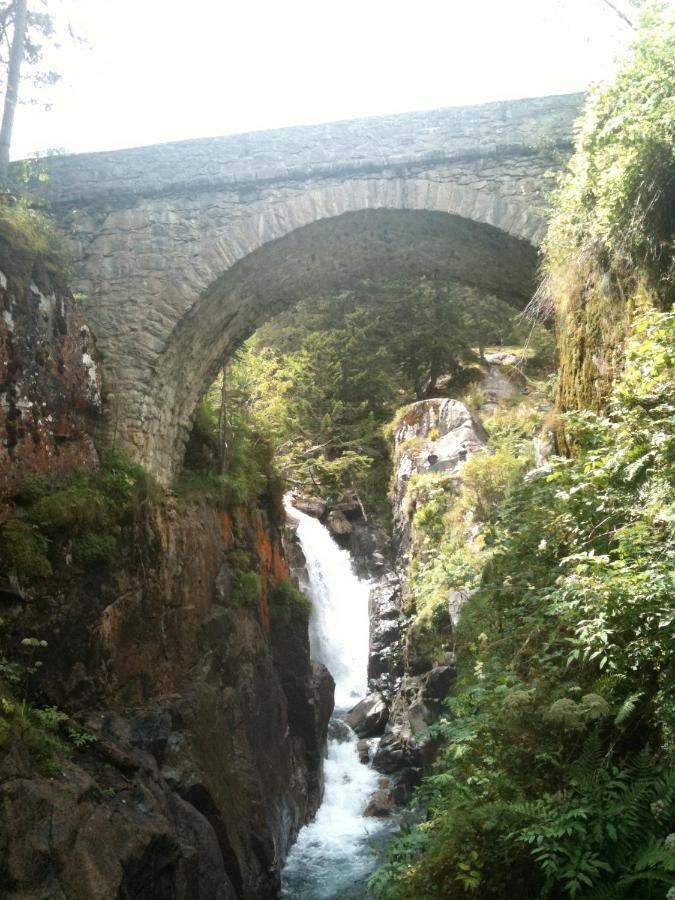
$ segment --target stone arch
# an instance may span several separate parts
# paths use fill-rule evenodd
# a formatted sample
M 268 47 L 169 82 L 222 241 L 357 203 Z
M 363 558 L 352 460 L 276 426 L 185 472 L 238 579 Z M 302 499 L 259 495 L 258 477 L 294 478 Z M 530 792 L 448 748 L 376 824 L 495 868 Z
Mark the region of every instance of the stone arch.
M 230 218 L 225 227 L 200 228 L 192 248 L 196 274 L 190 289 L 197 296 L 166 337 L 152 364 L 149 378 L 116 425 L 117 434 L 161 481 L 168 481 L 181 465 L 189 425 L 197 402 L 227 355 L 276 311 L 314 292 L 345 288 L 354 278 L 369 277 L 377 269 L 402 275 L 424 274 L 453 279 L 496 293 L 521 307 L 529 300 L 536 261 L 535 241 L 543 228 L 540 217 L 513 198 L 505 199 L 464 186 L 418 178 L 396 178 L 356 178 L 328 185 L 306 186 L 299 192 L 262 191 L 247 200 L 242 216 Z

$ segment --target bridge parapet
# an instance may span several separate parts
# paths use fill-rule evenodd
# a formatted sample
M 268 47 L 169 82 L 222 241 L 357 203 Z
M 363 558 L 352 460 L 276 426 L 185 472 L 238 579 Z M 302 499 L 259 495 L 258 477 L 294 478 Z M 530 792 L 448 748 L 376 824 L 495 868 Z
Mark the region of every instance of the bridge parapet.
M 96 201 L 117 202 L 125 198 L 210 190 L 215 187 L 261 185 L 271 182 L 342 175 L 480 157 L 528 154 L 556 148 L 564 150 L 570 147 L 573 124 L 580 111 L 583 95 L 573 94 L 493 103 L 256 132 L 239 135 L 183 141 L 116 151 L 47 158 L 45 163 L 49 172 L 49 180 L 33 185 L 36 194 L 56 204 L 85 205 Z

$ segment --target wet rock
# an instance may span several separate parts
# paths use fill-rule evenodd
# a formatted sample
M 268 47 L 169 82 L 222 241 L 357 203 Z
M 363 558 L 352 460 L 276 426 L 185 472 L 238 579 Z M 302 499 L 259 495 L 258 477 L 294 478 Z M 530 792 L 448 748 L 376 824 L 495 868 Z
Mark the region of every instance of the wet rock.
M 330 740 L 336 741 L 339 743 L 348 743 L 352 737 L 352 732 L 348 725 L 340 719 L 336 718 L 331 718 L 328 728 L 328 736 Z
M 359 761 L 363 764 L 368 764 L 370 760 L 370 744 L 368 740 L 364 739 L 360 739 L 357 743 L 357 752 L 359 756 Z
M 354 520 L 363 518 L 363 509 L 354 491 L 347 491 L 342 496 L 337 503 L 331 505 L 331 511 L 341 512 L 348 520 Z
M 381 693 L 373 693 L 360 702 L 344 716 L 344 720 L 360 738 L 379 736 L 383 733 L 389 716 L 389 710 L 385 699 Z
M 449 695 L 456 678 L 456 670 L 450 666 L 439 666 L 434 668 L 425 676 L 421 694 L 424 701 L 430 705 L 438 704 Z
M 328 514 L 326 525 L 333 535 L 340 536 L 350 534 L 353 529 L 352 525 L 345 515 L 340 510 L 332 509 Z
M 292 501 L 292 505 L 299 510 L 307 515 L 311 516 L 318 519 L 323 519 L 327 511 L 327 506 L 326 502 L 319 498 L 311 497 L 295 497 Z
M 401 583 L 394 573 L 388 573 L 375 582 L 369 597 L 370 643 L 368 667 L 369 682 L 389 700 L 394 689 L 396 682 L 403 674 L 403 641 L 404 617 L 402 611 Z
M 421 763 L 421 752 L 418 747 L 393 733 L 383 735 L 373 759 L 373 768 L 384 774 L 396 773 L 408 768 L 418 769 Z
M 378 790 L 374 792 L 369 801 L 363 814 L 366 817 L 372 817 L 385 818 L 390 816 L 395 809 L 396 804 L 391 792 L 390 782 L 388 778 L 380 778 Z

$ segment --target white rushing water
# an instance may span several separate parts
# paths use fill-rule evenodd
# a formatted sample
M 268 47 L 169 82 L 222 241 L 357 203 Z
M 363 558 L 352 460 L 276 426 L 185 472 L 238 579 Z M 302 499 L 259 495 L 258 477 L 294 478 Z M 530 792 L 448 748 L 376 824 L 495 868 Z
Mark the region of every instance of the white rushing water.
M 330 900 L 365 896 L 365 883 L 375 864 L 369 841 L 384 827 L 379 820 L 362 816 L 369 797 L 377 789 L 378 776 L 372 769 L 360 762 L 356 750 L 356 735 L 343 723 L 338 723 L 329 739 L 324 769 L 325 783 L 323 802 L 313 822 L 303 828 L 289 855 L 283 874 L 282 896 L 296 900 Z M 307 564 L 308 584 L 303 585 L 311 600 L 310 639 L 312 657 L 327 666 L 335 680 L 336 717 L 350 708 L 366 695 L 367 687 L 368 627 L 368 597 L 370 584 L 355 575 L 349 554 L 338 547 L 322 523 L 287 504 L 288 516 L 299 523 L 297 532 Z

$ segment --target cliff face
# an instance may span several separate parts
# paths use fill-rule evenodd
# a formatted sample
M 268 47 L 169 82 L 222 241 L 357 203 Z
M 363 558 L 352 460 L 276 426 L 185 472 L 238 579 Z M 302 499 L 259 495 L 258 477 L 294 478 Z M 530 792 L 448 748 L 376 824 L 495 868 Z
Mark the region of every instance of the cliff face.
M 310 664 L 306 612 L 277 598 L 289 576 L 285 544 L 274 509 L 239 508 L 224 512 L 206 504 L 163 496 L 144 502 L 131 519 L 114 529 L 116 546 L 112 560 L 82 567 L 72 563 L 68 541 L 50 548 L 53 575 L 34 586 L 16 582 L 0 558 L 4 587 L 0 592 L 0 659 L 22 659 L 25 676 L 15 685 L 0 666 L 0 702 L 60 707 L 92 737 L 66 757 L 40 758 L 33 733 L 18 716 L 0 721 L 0 896 L 10 898 L 212 898 L 272 898 L 278 895 L 280 866 L 298 829 L 320 803 L 322 758 L 334 686 L 327 670 Z M 13 496 L 27 475 L 37 471 L 60 478 L 83 463 L 96 468 L 91 432 L 98 394 L 92 381 L 96 359 L 89 335 L 66 294 L 56 298 L 46 321 L 28 283 L 41 263 L 35 260 L 12 282 L 11 331 L 4 331 L 3 360 L 10 359 L 3 394 L 24 411 L 8 431 L 5 417 L 2 496 L 6 512 L 22 521 Z M 59 409 L 66 415 L 67 431 L 60 439 L 55 423 Z M 254 589 L 241 591 L 242 570 Z
M 91 430 L 101 411 L 100 378 L 94 340 L 75 303 L 62 274 L 49 260 L 0 226 L 0 497 L 9 494 L 29 475 L 37 473 L 63 473 L 79 465 L 90 465 L 95 459 Z
M 35 774 L 17 736 L 5 761 L 0 792 L 0 831 L 3 835 L 7 897 L 38 896 L 52 884 L 66 897 L 276 897 L 279 867 L 294 836 L 319 803 L 322 750 L 332 703 L 332 681 L 326 671 L 311 666 L 304 618 L 268 619 L 263 595 L 250 606 L 239 606 L 232 597 L 233 570 L 227 560 L 233 521 L 214 510 L 195 506 L 181 511 L 169 504 L 150 510 L 128 536 L 117 563 L 98 587 L 91 580 L 41 601 L 39 611 L 29 607 L 17 612 L 8 639 L 24 634 L 47 640 L 40 677 L 32 687 L 37 698 L 68 710 L 99 738 L 50 779 Z M 288 574 L 280 540 L 259 515 L 242 514 L 237 530 L 254 538 L 248 550 L 260 553 L 255 564 L 267 585 Z M 275 569 L 265 572 L 267 546 L 272 548 Z

